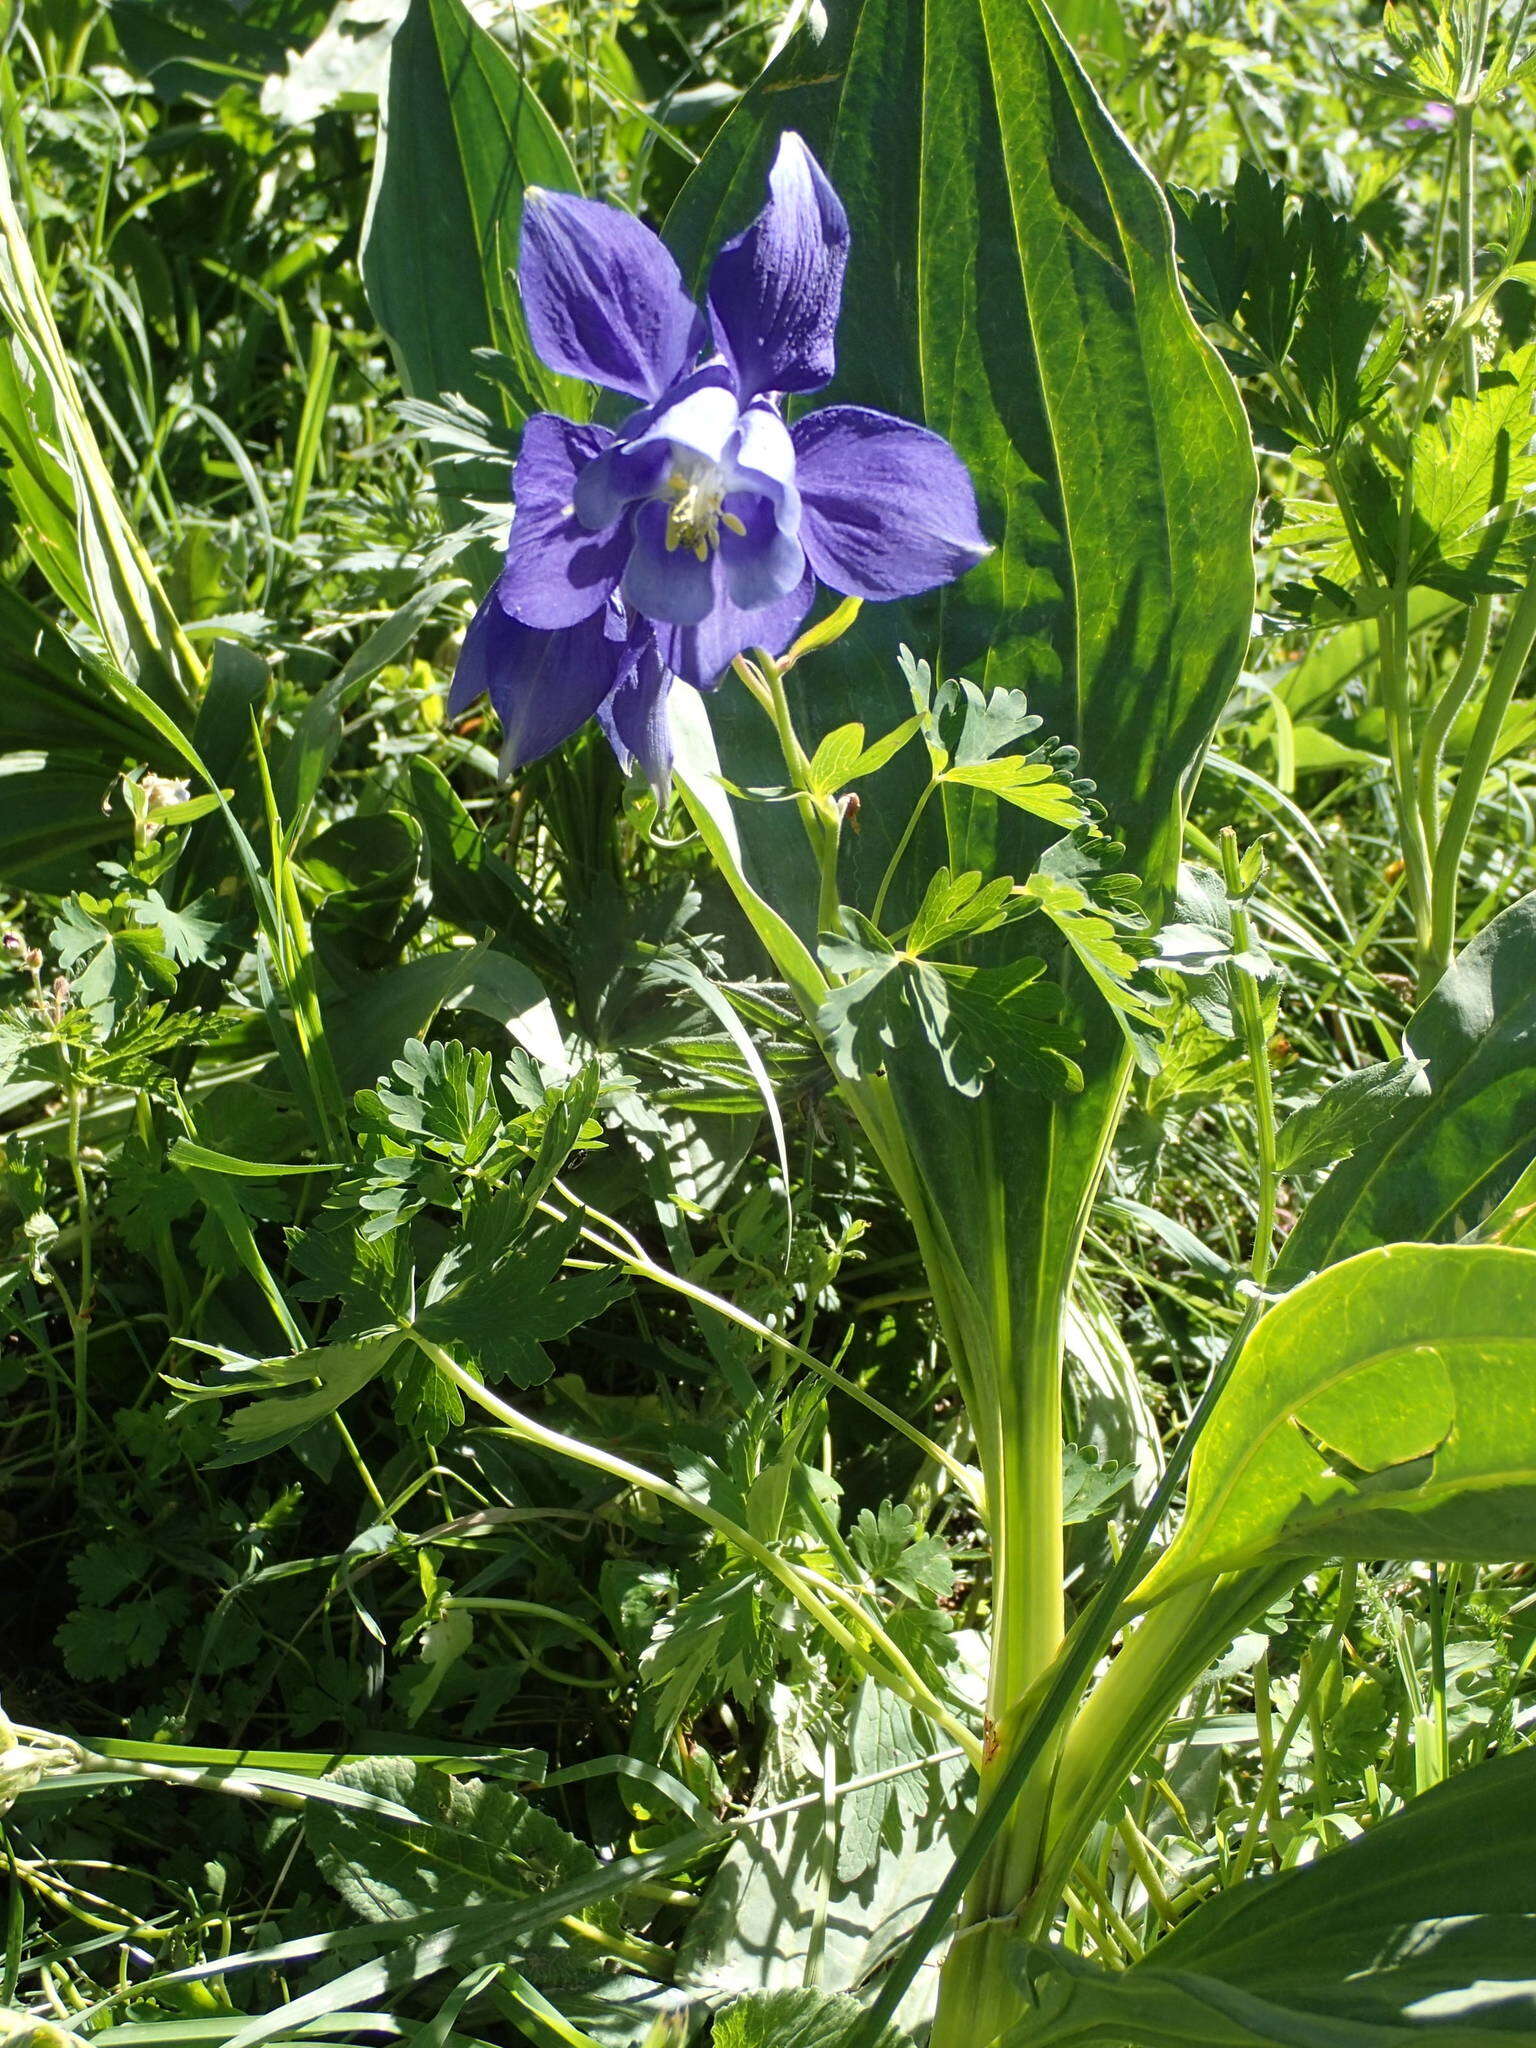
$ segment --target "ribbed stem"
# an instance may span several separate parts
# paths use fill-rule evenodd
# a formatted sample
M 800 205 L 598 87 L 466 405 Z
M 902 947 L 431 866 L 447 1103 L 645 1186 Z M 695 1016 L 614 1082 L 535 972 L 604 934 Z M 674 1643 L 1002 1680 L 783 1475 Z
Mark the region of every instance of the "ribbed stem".
M 1059 1661 L 1063 1638 L 1062 1408 L 1063 1324 L 1087 1217 L 1107 1158 L 1130 1068 L 1126 1058 L 1103 1099 L 1098 1158 L 1083 1181 L 1077 1213 L 1056 1235 L 1042 1238 L 1030 1285 L 1022 1286 L 1009 1258 L 1012 1235 L 1006 1213 L 995 1214 L 991 1236 L 994 1279 L 992 1303 L 1000 1357 L 1008 1362 L 1002 1380 L 1002 1459 L 994 1515 L 994 1594 L 987 1752 L 977 1797 L 983 1809 L 1006 1778 L 1037 1710 L 1040 1683 Z M 1053 1805 L 1053 1780 L 1061 1739 L 1048 1742 L 967 1890 L 961 1924 L 941 1973 L 939 2004 L 929 2048 L 979 2048 L 1019 2018 L 1023 2007 L 1008 1956 L 1021 1914 L 1035 1890 Z M 1003 1181 L 990 1159 L 982 1160 L 993 1187 Z

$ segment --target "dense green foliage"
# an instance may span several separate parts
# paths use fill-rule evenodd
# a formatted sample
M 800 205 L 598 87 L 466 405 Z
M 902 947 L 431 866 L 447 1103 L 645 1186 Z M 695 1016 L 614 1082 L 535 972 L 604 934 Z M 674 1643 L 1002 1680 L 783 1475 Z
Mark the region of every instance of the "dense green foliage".
M 0 1800 L 10 1902 L 0 1949 L 0 2046 L 56 2026 L 140 2048 L 277 2039 L 804 2048 L 1144 2042 L 1355 2048 L 1532 2040 L 1529 1728 L 1536 1713 L 1536 686 L 1536 251 L 1524 10 L 1131 0 L 575 0 L 18 0 L 0 52 L 0 1537 L 6 1546 Z M 489 708 L 446 719 L 454 656 L 506 538 L 508 466 L 530 413 L 591 404 L 532 354 L 515 281 L 524 188 L 580 189 L 662 224 L 688 272 L 754 212 L 774 139 L 801 131 L 846 200 L 855 236 L 833 397 L 925 420 L 971 464 L 993 555 L 937 595 L 864 611 L 676 706 L 677 784 L 667 809 L 593 729 L 505 781 Z

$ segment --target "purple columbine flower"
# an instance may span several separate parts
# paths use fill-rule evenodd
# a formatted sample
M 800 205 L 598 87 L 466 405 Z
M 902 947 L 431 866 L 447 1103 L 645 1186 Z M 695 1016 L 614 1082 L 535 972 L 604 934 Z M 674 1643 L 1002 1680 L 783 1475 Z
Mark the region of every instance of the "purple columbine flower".
M 519 278 L 527 326 L 538 355 L 553 369 L 634 399 L 637 406 L 616 430 L 541 413 L 528 420 L 513 477 L 515 512 L 504 570 L 467 632 L 449 700 L 454 713 L 488 691 L 502 723 L 508 771 L 554 748 L 596 714 L 625 768 L 637 760 L 658 789 L 667 782 L 666 696 L 675 678 L 709 690 L 744 650 L 785 651 L 808 613 L 818 581 L 839 593 L 877 601 L 915 595 L 956 578 L 987 554 L 968 471 L 947 441 L 926 429 L 857 405 L 824 406 L 786 425 L 781 402 L 828 384 L 850 232 L 841 200 L 799 135 L 784 134 L 769 176 L 769 201 L 752 225 L 720 249 L 709 276 L 707 325 L 663 242 L 631 214 L 571 195 L 532 188 L 525 197 Z

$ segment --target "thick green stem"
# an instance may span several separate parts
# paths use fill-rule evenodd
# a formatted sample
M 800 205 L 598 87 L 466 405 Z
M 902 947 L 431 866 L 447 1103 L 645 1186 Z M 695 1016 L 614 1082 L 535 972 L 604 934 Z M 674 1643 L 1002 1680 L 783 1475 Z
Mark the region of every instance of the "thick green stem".
M 1005 1393 L 1000 1473 L 988 1482 L 998 1494 L 994 1510 L 994 1599 L 988 1697 L 989 1742 L 979 1795 L 985 1799 L 1010 1760 L 1019 1737 L 1020 1705 L 1059 1653 L 1063 1631 L 1062 1417 L 1061 1394 L 1063 1293 L 1053 1291 L 1028 1305 L 1029 1327 L 1020 1333 Z M 1045 1822 L 1044 1802 L 1027 1796 L 1020 1800 L 967 1895 L 962 1925 L 970 1926 L 1011 1911 L 1031 1887 Z
M 990 1303 L 1002 1414 L 1001 1453 L 992 1518 L 994 1549 L 993 1652 L 987 1711 L 1001 1744 L 1005 1717 L 1057 1655 L 1063 1635 L 1062 1443 L 1061 1386 L 1065 1287 L 1053 1283 L 1070 1275 L 1047 1274 L 1022 1306 L 1015 1298 L 1004 1178 L 993 1155 L 993 1125 L 983 1121 L 981 1173 L 992 1197 L 993 1211 L 989 1245 L 992 1285 Z
M 819 796 L 810 788 L 810 763 L 795 730 L 780 665 L 760 650 L 755 661 L 766 683 L 768 709 L 775 725 L 787 771 L 795 789 L 807 837 L 818 868 L 818 928 L 823 931 L 835 930 L 840 900 L 838 862 L 841 834 L 841 812 L 831 796 Z
M 986 1916 L 973 1915 L 957 1934 L 943 1967 L 939 2008 L 928 2048 L 986 2048 L 1019 2020 L 1022 2009 L 1010 1962 L 1020 1938 L 1041 1939 L 1048 1933 L 1090 1834 L 1191 1686 L 1247 1620 L 1284 1592 L 1306 1569 L 1295 1561 L 1186 1588 L 1152 1609 L 1134 1631 L 1060 1740 L 1044 1749 L 1034 1763 L 1018 1808 L 1043 1816 L 1033 1877 L 1027 1896 Z
M 1075 1862 L 1095 1825 L 1192 1685 L 1250 1617 L 1272 1603 L 1304 1573 L 1304 1564 L 1288 1562 L 1200 1583 L 1174 1593 L 1150 1611 L 1127 1640 L 1069 1728 L 1053 1783 L 1048 1837 L 1034 1891 L 1018 1920 L 1018 1931 L 1037 1938 L 1048 1930 Z
M 1109 1150 L 1130 1068 L 1126 1059 L 1104 1100 L 1098 1158 L 1084 1180 L 1078 1212 L 1062 1235 L 1040 1238 L 1032 1284 L 1020 1288 L 1008 1262 L 1011 1234 L 1007 1215 L 996 1214 L 992 1236 L 996 1277 L 992 1301 L 999 1357 L 1008 1363 L 999 1383 L 1003 1422 L 999 1474 L 987 1482 L 997 1496 L 993 1515 L 995 1588 L 989 1696 L 989 1741 L 979 1789 L 980 1807 L 1006 1795 L 1017 1760 L 1034 1740 L 1042 1686 L 1060 1666 L 1063 1644 L 1062 1409 L 1063 1322 L 1086 1220 Z M 978 2048 L 1017 2021 L 1022 2007 L 1009 1962 L 1020 1919 L 1036 1891 L 1054 1809 L 1054 1780 L 1064 1734 L 1048 1737 L 966 1892 L 959 1930 L 945 1961 L 930 2048 Z M 991 1185 L 1002 1180 L 985 1160 Z

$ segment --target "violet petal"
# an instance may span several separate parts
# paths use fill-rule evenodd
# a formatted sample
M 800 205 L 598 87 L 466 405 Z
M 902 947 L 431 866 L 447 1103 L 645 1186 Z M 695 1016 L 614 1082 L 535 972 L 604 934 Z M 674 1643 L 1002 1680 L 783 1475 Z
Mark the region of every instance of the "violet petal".
M 577 515 L 573 503 L 577 478 L 610 444 L 613 436 L 600 426 L 580 425 L 551 414 L 537 414 L 526 423 L 513 479 L 515 510 L 505 565 L 497 586 L 503 606 L 514 618 L 544 631 L 575 625 L 602 605 L 619 581 L 628 549 L 628 536 L 616 523 L 594 534 Z
M 784 532 L 769 497 L 735 492 L 725 498 L 722 510 L 742 523 L 746 531 L 739 535 L 723 523 L 719 538 L 719 560 L 725 588 L 732 605 L 744 611 L 757 610 L 786 596 L 798 586 L 805 572 L 805 553 L 794 532 Z
M 833 406 L 809 414 L 792 428 L 802 509 L 800 538 L 817 577 L 835 591 L 877 601 L 914 595 L 956 579 L 990 552 L 980 531 L 973 487 L 965 465 L 943 437 L 891 416 L 856 406 Z
M 555 632 L 538 631 L 509 616 L 494 588 L 482 603 L 465 634 L 449 697 L 449 715 L 460 713 L 482 693 L 488 694 L 502 727 L 502 767 L 505 774 L 553 750 L 585 725 L 614 686 L 624 655 L 624 622 L 614 606 L 605 606 L 574 626 Z
M 695 625 L 704 618 L 714 600 L 712 560 L 700 561 L 690 547 L 667 548 L 668 508 L 654 500 L 642 506 L 633 518 L 634 542 L 624 574 L 622 589 L 626 601 L 646 617 L 679 625 Z
M 672 754 L 666 704 L 674 678 L 663 667 L 653 636 L 647 628 L 642 645 L 635 652 L 612 692 L 598 709 L 597 716 L 625 774 L 638 764 L 662 805 L 669 794 Z
M 658 397 L 689 368 L 704 341 L 704 324 L 685 289 L 676 262 L 653 231 L 623 209 L 532 186 L 524 197 L 519 274 L 522 302 L 533 347 L 548 367 L 649 401 Z
M 834 340 L 849 241 L 847 214 L 825 174 L 797 133 L 784 133 L 769 175 L 769 203 L 747 229 L 720 249 L 709 277 L 709 301 L 716 340 L 731 365 L 742 400 L 767 391 L 808 392 L 827 384 L 835 368 Z
M 811 605 L 814 594 L 814 579 L 808 571 L 792 592 L 761 608 L 743 609 L 733 603 L 717 569 L 715 603 L 698 625 L 658 625 L 655 634 L 663 663 L 681 679 L 705 690 L 715 687 L 737 655 L 759 646 L 776 657 L 792 643 Z

